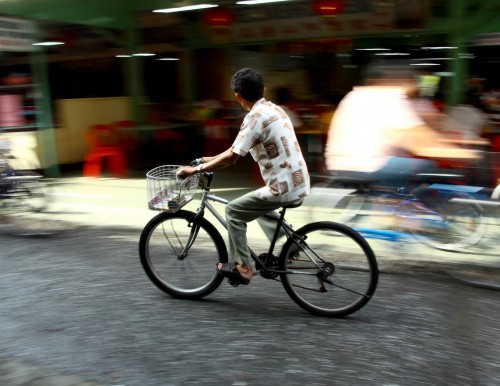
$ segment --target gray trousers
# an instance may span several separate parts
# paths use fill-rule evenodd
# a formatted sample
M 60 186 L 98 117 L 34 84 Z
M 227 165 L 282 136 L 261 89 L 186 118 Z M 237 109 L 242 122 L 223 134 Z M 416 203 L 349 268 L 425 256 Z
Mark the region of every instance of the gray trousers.
M 291 204 L 297 203 L 301 199 L 285 202 L 273 202 L 265 201 L 259 198 L 254 190 L 253 191 L 233 200 L 225 206 L 225 212 L 228 232 L 229 248 L 229 255 L 230 259 L 247 266 L 252 262 L 247 243 L 247 223 L 257 219 L 269 239 L 273 236 L 276 226 L 276 222 L 259 217 L 281 207 Z

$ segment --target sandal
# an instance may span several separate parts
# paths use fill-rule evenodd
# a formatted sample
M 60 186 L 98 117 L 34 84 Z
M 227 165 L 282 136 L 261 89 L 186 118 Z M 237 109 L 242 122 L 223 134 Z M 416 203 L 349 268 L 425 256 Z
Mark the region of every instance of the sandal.
M 223 276 L 228 278 L 231 285 L 236 286 L 240 284 L 248 285 L 251 279 L 244 278 L 236 266 L 240 264 L 236 262 L 232 262 L 230 263 L 222 263 L 222 265 L 219 269 L 216 265 L 216 269 L 219 275 Z

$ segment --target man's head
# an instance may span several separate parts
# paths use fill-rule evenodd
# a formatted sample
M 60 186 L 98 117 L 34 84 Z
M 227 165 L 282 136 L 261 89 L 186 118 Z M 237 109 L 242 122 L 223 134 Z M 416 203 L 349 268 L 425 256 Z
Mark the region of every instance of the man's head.
M 251 102 L 256 102 L 264 96 L 264 90 L 265 90 L 263 78 L 261 74 L 254 69 L 250 68 L 243 68 L 236 72 L 233 76 L 231 80 L 231 87 L 234 92 L 246 101 Z

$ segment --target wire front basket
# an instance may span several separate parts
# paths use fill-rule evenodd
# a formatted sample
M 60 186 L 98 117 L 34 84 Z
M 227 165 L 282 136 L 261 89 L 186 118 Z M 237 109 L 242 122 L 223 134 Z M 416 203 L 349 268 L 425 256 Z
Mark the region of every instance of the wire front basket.
M 147 197 L 149 209 L 154 210 L 173 212 L 177 211 L 193 199 L 197 187 L 199 182 L 200 175 L 196 174 L 185 179 L 181 179 L 177 177 L 176 172 L 181 166 L 177 165 L 162 165 L 151 170 L 146 174 L 147 182 Z

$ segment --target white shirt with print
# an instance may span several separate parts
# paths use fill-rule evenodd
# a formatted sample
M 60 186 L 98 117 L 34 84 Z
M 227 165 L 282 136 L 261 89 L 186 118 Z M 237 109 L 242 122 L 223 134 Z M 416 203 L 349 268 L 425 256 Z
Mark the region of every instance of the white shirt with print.
M 233 144 L 232 151 L 237 154 L 244 156 L 249 152 L 258 164 L 266 186 L 256 191 L 260 198 L 267 201 L 283 202 L 292 201 L 307 196 L 310 192 L 310 181 L 307 166 L 302 154 L 290 119 L 282 108 L 263 98 L 254 104 L 251 110 L 246 116 L 243 122 L 238 135 Z

